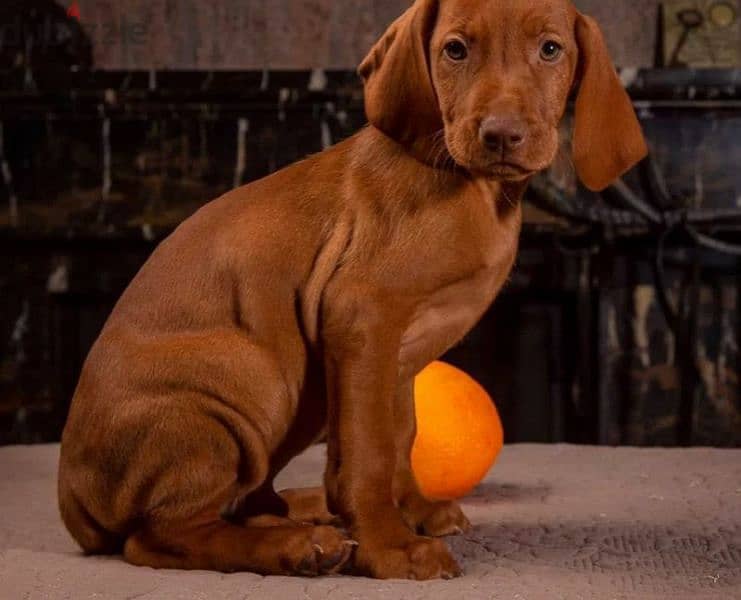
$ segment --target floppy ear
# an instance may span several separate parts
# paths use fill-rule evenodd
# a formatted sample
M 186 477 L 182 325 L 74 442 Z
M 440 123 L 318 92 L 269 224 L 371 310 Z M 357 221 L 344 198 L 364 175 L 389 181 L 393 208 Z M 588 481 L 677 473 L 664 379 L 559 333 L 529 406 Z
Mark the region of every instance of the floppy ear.
M 578 176 L 587 188 L 597 191 L 605 188 L 647 155 L 648 149 L 639 123 L 630 100 L 614 68 L 600 28 L 592 18 L 579 14 L 576 21 L 576 36 L 580 57 L 579 70 L 581 81 L 576 101 L 573 146 L 573 158 Z
M 365 107 L 369 122 L 392 138 L 418 152 L 425 152 L 429 147 L 431 136 L 444 127 L 430 73 L 429 45 L 438 12 L 438 0 L 416 0 L 415 4 L 391 25 L 360 65 L 358 72 L 365 84 Z

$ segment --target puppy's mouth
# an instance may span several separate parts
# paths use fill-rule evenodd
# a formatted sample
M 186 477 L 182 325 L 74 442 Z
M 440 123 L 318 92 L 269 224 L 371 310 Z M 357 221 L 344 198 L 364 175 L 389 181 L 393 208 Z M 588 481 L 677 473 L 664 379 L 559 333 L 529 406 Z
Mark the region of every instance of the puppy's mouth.
M 489 174 L 495 178 L 510 181 L 519 181 L 533 175 L 534 171 L 514 162 L 501 161 L 488 165 L 487 170 Z
M 503 182 L 520 182 L 525 180 L 537 173 L 537 170 L 531 169 L 519 164 L 511 162 L 503 162 L 499 161 L 494 163 L 478 163 L 458 164 L 476 176 L 497 180 Z
M 450 155 L 458 166 L 479 177 L 494 179 L 504 182 L 521 182 L 535 175 L 540 169 L 525 165 L 523 160 L 513 156 L 509 153 L 482 153 L 477 145 L 473 147 L 455 144 L 455 136 L 450 136 L 450 140 L 446 140 Z

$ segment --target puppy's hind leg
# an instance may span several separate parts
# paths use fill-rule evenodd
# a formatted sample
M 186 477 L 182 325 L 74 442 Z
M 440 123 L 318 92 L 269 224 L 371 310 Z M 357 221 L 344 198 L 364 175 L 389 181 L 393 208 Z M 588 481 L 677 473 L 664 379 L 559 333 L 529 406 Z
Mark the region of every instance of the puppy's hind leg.
M 350 559 L 355 544 L 336 528 L 327 526 L 282 525 L 265 527 L 236 525 L 220 519 L 202 515 L 186 522 L 174 522 L 140 531 L 127 539 L 123 555 L 130 564 L 157 568 L 213 570 L 225 572 L 249 571 L 265 575 L 291 575 L 314 576 L 339 572 Z
M 256 490 L 264 483 L 267 470 L 267 458 L 257 441 L 260 437 L 245 423 L 228 423 L 228 413 L 221 414 L 219 420 L 212 417 L 220 409 L 215 405 L 209 417 L 203 413 L 179 414 L 177 419 L 161 423 L 155 434 L 147 438 L 146 456 L 157 455 L 160 461 L 145 479 L 156 482 L 153 488 L 147 490 L 147 506 L 137 527 L 130 531 L 124 547 L 124 558 L 132 564 L 161 568 L 218 570 L 223 572 L 244 571 L 277 575 L 316 575 L 338 572 L 350 558 L 354 546 L 341 531 L 333 527 L 294 524 L 286 519 L 275 518 L 265 523 L 237 523 L 222 516 L 239 484 Z M 237 477 L 240 472 L 245 476 L 240 484 Z

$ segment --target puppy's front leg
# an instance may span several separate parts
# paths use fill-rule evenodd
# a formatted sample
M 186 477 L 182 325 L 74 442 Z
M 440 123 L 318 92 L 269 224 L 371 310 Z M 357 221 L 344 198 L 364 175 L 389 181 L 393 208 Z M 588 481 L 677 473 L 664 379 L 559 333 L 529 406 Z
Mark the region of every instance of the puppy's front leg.
M 430 536 L 441 537 L 469 531 L 471 525 L 458 504 L 452 501 L 429 501 L 422 495 L 413 474 L 411 464 L 411 452 L 416 434 L 416 421 L 414 397 L 414 381 L 412 379 L 399 386 L 394 411 L 394 423 L 396 435 L 396 448 L 397 456 L 394 479 L 394 497 L 402 512 L 404 520 L 411 529 Z
M 441 540 L 416 536 L 406 526 L 394 501 L 392 490 L 396 460 L 394 409 L 397 392 L 400 331 L 393 311 L 387 311 L 367 295 L 345 291 L 346 297 L 330 308 L 324 322 L 324 347 L 328 392 L 328 461 L 325 481 L 330 509 L 341 516 L 359 545 L 356 552 L 356 567 L 360 573 L 379 578 L 409 578 L 414 579 L 449 578 L 460 574 L 460 569 Z

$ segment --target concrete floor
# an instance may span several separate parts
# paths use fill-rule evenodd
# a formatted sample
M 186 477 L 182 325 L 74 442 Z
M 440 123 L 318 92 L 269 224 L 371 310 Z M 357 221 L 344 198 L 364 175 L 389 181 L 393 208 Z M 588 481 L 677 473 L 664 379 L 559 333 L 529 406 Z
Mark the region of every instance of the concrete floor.
M 741 450 L 650 450 L 521 445 L 506 447 L 495 468 L 474 494 L 462 503 L 475 528 L 472 533 L 449 541 L 467 573 L 459 580 L 430 582 L 380 581 L 349 577 L 310 579 L 261 577 L 253 574 L 161 571 L 131 567 L 117 558 L 86 558 L 80 554 L 58 519 L 55 492 L 57 446 L 0 448 L 0 600 L 29 599 L 234 599 L 445 599 L 464 600 L 487 599 L 541 600 L 568 599 L 741 599 Z M 310 485 L 320 480 L 323 449 L 318 447 L 296 460 L 281 477 L 282 487 Z

